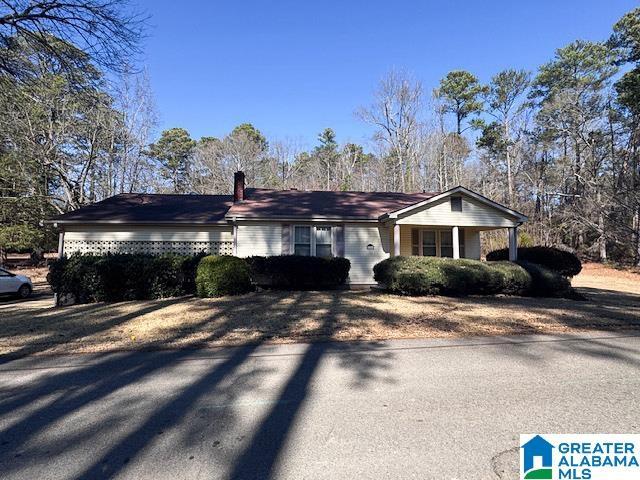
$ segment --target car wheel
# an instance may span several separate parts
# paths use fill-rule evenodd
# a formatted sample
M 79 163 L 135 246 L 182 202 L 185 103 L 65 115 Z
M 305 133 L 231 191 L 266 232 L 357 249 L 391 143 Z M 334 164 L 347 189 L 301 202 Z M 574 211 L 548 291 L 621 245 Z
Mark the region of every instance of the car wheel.
M 27 284 L 23 284 L 19 289 L 17 293 L 19 297 L 24 299 L 25 298 L 29 297 L 32 291 L 31 287 Z

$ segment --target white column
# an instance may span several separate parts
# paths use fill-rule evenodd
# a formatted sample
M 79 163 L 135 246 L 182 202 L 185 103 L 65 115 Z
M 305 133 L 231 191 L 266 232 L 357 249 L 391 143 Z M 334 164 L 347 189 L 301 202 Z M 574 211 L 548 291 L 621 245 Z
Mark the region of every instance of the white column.
M 393 228 L 393 234 L 394 250 L 393 252 L 394 256 L 400 256 L 400 225 L 396 223 Z
M 237 256 L 238 243 L 237 238 L 238 228 L 237 223 L 234 223 L 232 229 L 233 240 L 232 241 L 232 254 L 233 256 Z
M 64 230 L 61 230 L 59 234 L 58 251 L 58 258 L 62 258 L 64 255 Z M 53 307 L 57 307 L 59 304 L 59 297 L 57 293 L 54 293 L 53 298 Z M 58 225 L 53 225 L 56 226 Z
M 64 231 L 59 232 L 58 252 L 58 258 L 62 258 L 64 255 Z
M 509 235 L 509 261 L 517 261 L 517 227 L 512 227 L 508 229 Z
M 459 246 L 459 227 L 457 226 L 453 226 L 452 228 L 452 232 L 453 254 L 453 258 L 455 259 L 459 259 L 460 257 Z

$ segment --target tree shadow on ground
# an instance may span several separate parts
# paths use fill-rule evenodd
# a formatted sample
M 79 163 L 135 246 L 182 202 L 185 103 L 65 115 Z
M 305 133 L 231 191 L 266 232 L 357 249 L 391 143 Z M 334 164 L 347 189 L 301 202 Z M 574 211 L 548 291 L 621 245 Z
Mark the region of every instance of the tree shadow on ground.
M 19 333 L 25 329 L 38 330 L 39 337 L 36 342 L 31 342 L 7 354 L 0 356 L 0 365 L 14 359 L 48 350 L 52 344 L 73 342 L 126 323 L 133 319 L 162 309 L 169 305 L 186 300 L 173 298 L 148 302 L 141 308 L 126 314 L 119 314 L 119 305 L 101 303 L 77 306 L 72 310 L 60 309 L 38 309 L 34 311 L 30 309 L 26 309 L 18 314 L 2 319 L 2 330 L 7 335 Z M 50 313 L 55 310 L 57 313 L 55 317 L 63 317 L 65 323 L 73 323 L 80 325 L 76 328 L 64 328 L 58 321 L 51 321 Z M 101 321 L 83 323 L 83 318 L 88 315 L 101 316 Z
M 213 399 L 218 408 L 215 415 L 218 420 L 206 430 L 212 436 L 219 437 L 238 425 L 239 420 L 234 401 L 257 390 L 270 369 L 248 361 L 269 336 L 264 335 L 251 345 L 225 351 L 223 357 L 214 361 L 195 376 L 186 380 L 182 388 L 154 398 L 120 398 L 143 382 L 153 382 L 156 376 L 190 360 L 193 352 L 185 349 L 166 352 L 111 354 L 97 357 L 88 364 L 39 375 L 29 387 L 16 386 L 0 390 L 0 468 L 7 478 L 18 478 L 36 464 L 42 465 L 72 448 L 75 442 L 86 444 L 98 443 L 102 435 L 115 439 L 73 478 L 113 478 L 129 467 L 135 457 L 157 444 L 162 435 L 198 413 L 203 401 Z M 323 358 L 328 352 L 346 355 L 341 367 L 354 372 L 354 383 L 364 389 L 369 381 L 375 379 L 376 372 L 389 367 L 393 354 L 386 353 L 376 360 L 349 361 L 352 348 L 347 345 L 337 348 L 326 343 L 317 343 L 306 347 L 299 358 L 299 363 L 267 415 L 242 453 L 230 452 L 223 458 L 222 453 L 213 451 L 212 455 L 221 455 L 216 461 L 233 471 L 232 478 L 238 478 L 254 469 L 260 473 L 246 478 L 269 478 L 277 463 L 279 453 L 286 441 L 292 424 L 309 394 L 308 387 Z M 116 408 L 104 412 L 98 424 L 73 423 L 79 415 L 115 399 Z M 332 315 L 332 305 L 327 308 L 316 326 L 318 335 L 330 335 L 338 320 Z M 155 407 L 142 419 L 132 419 L 126 409 L 135 407 L 137 402 L 154 402 Z M 235 326 L 231 323 L 218 323 L 215 329 L 208 331 L 209 339 L 221 337 Z M 65 424 L 74 424 L 66 438 L 59 439 L 55 430 Z M 280 312 L 286 316 L 298 303 L 285 302 Z M 225 307 L 234 310 L 234 315 L 242 315 L 243 307 L 233 303 Z M 308 295 L 303 292 L 289 294 L 302 302 Z M 1 372 L 11 372 L 11 362 L 7 360 Z M 225 317 L 231 313 L 220 308 L 215 314 Z M 23 360 L 23 369 L 33 365 L 30 358 Z M 371 343 L 367 348 L 372 355 L 378 346 Z M 254 308 L 247 304 L 245 314 Z M 131 428 L 117 428 L 130 423 Z M 175 444 L 172 448 L 181 448 L 183 444 Z M 260 462 L 255 456 L 260 449 Z
M 569 300 L 508 297 L 450 299 L 442 297 L 416 298 L 410 300 L 420 313 L 410 316 L 388 308 L 388 297 L 383 294 L 348 292 L 330 292 L 319 295 L 313 292 L 273 292 L 219 300 L 214 302 L 188 298 L 148 302 L 142 309 L 120 314 L 121 304 L 77 306 L 68 311 L 72 321 L 81 322 L 84 314 L 104 315 L 103 320 L 73 334 L 74 340 L 123 324 L 136 317 L 184 302 L 200 315 L 187 326 L 177 324 L 160 340 L 146 344 L 146 348 L 161 348 L 167 345 L 207 346 L 237 334 L 250 332 L 250 345 L 228 351 L 192 378 L 184 379 L 183 388 L 150 398 L 124 397 L 91 428 L 80 425 L 62 440 L 48 434 L 82 413 L 146 382 L 154 382 L 157 375 L 176 368 L 193 357 L 190 350 L 98 356 L 88 364 L 41 375 L 26 387 L 18 384 L 0 387 L 0 470 L 8 477 L 20 477 L 34 464 L 42 464 L 70 449 L 74 442 L 87 443 L 97 442 L 102 433 L 109 432 L 113 440 L 74 478 L 112 478 L 127 470 L 130 461 L 156 445 L 160 436 L 196 415 L 206 399 L 214 399 L 218 409 L 215 424 L 206 427 L 193 424 L 187 436 L 170 446 L 177 449 L 197 440 L 204 433 L 216 438 L 235 428 L 243 428 L 236 401 L 259 390 L 270 369 L 250 361 L 261 346 L 275 338 L 328 339 L 340 338 L 344 328 L 368 321 L 398 329 L 419 325 L 446 336 L 486 333 L 487 322 L 478 306 L 499 307 L 508 312 L 525 309 L 541 321 L 591 330 L 639 327 L 638 295 L 589 289 L 587 303 Z M 313 392 L 313 380 L 327 355 L 339 355 L 339 367 L 353 373 L 352 386 L 364 391 L 390 367 L 394 360 L 394 351 L 381 342 L 358 343 L 317 343 L 304 346 L 281 390 L 260 422 L 235 449 L 222 451 L 211 448 L 210 455 L 229 472 L 228 478 L 275 478 L 292 429 Z M 636 351 L 615 345 L 605 339 L 595 339 L 589 342 L 548 342 L 548 351 L 568 351 L 588 357 L 605 358 L 638 366 Z M 517 341 L 502 337 L 494 343 L 505 355 L 519 355 L 533 363 L 542 360 L 516 345 Z M 43 326 L 43 345 L 26 345 L 15 356 L 42 351 L 47 343 L 56 342 L 56 323 Z M 501 318 L 500 323 L 508 333 L 539 333 L 531 324 L 513 318 Z M 144 418 L 131 419 L 128 409 L 134 410 L 137 402 L 154 402 L 155 406 Z M 28 319 L 26 314 L 10 321 L 15 328 Z M 12 359 L 5 357 L 3 371 L 12 371 Z M 120 432 L 115 426 L 128 421 L 132 425 Z M 179 343 L 194 332 L 201 333 L 195 339 Z M 24 359 L 23 368 L 36 364 Z M 497 346 L 512 342 L 515 348 Z M 361 338 L 367 339 L 371 332 L 363 332 Z M 46 315 L 35 319 L 46 322 Z

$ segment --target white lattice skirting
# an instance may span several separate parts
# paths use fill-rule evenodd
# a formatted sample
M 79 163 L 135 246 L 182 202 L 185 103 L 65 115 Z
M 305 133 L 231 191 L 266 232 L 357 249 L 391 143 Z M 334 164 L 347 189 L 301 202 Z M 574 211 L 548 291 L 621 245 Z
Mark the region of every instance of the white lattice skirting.
M 65 242 L 65 253 L 68 255 L 75 253 L 102 255 L 109 253 L 140 253 L 157 254 L 172 253 L 184 255 L 195 255 L 201 252 L 217 255 L 231 255 L 233 251 L 233 245 L 231 241 L 132 241 L 110 240 L 103 241 L 95 240 L 70 240 Z

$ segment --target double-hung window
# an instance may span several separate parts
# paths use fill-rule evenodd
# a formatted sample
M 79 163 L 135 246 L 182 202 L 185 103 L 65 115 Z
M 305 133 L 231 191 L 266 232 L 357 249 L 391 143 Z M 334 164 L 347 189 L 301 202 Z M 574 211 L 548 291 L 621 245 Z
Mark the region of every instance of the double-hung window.
M 422 234 L 422 252 L 423 256 L 437 256 L 436 231 L 430 230 L 425 230 Z
M 420 231 L 417 229 L 412 229 L 412 253 L 410 253 L 414 256 L 419 256 L 420 254 Z
M 332 228 L 329 226 L 314 226 L 296 225 L 294 228 L 294 254 L 297 255 L 309 256 L 332 257 Z
M 325 226 L 320 227 L 316 225 L 315 230 L 316 233 L 315 238 L 315 255 L 319 257 L 332 257 L 331 227 Z
M 440 256 L 444 257 L 453 258 L 453 245 L 452 230 L 440 230 Z
M 311 239 L 311 226 L 294 226 L 294 255 L 312 256 Z

